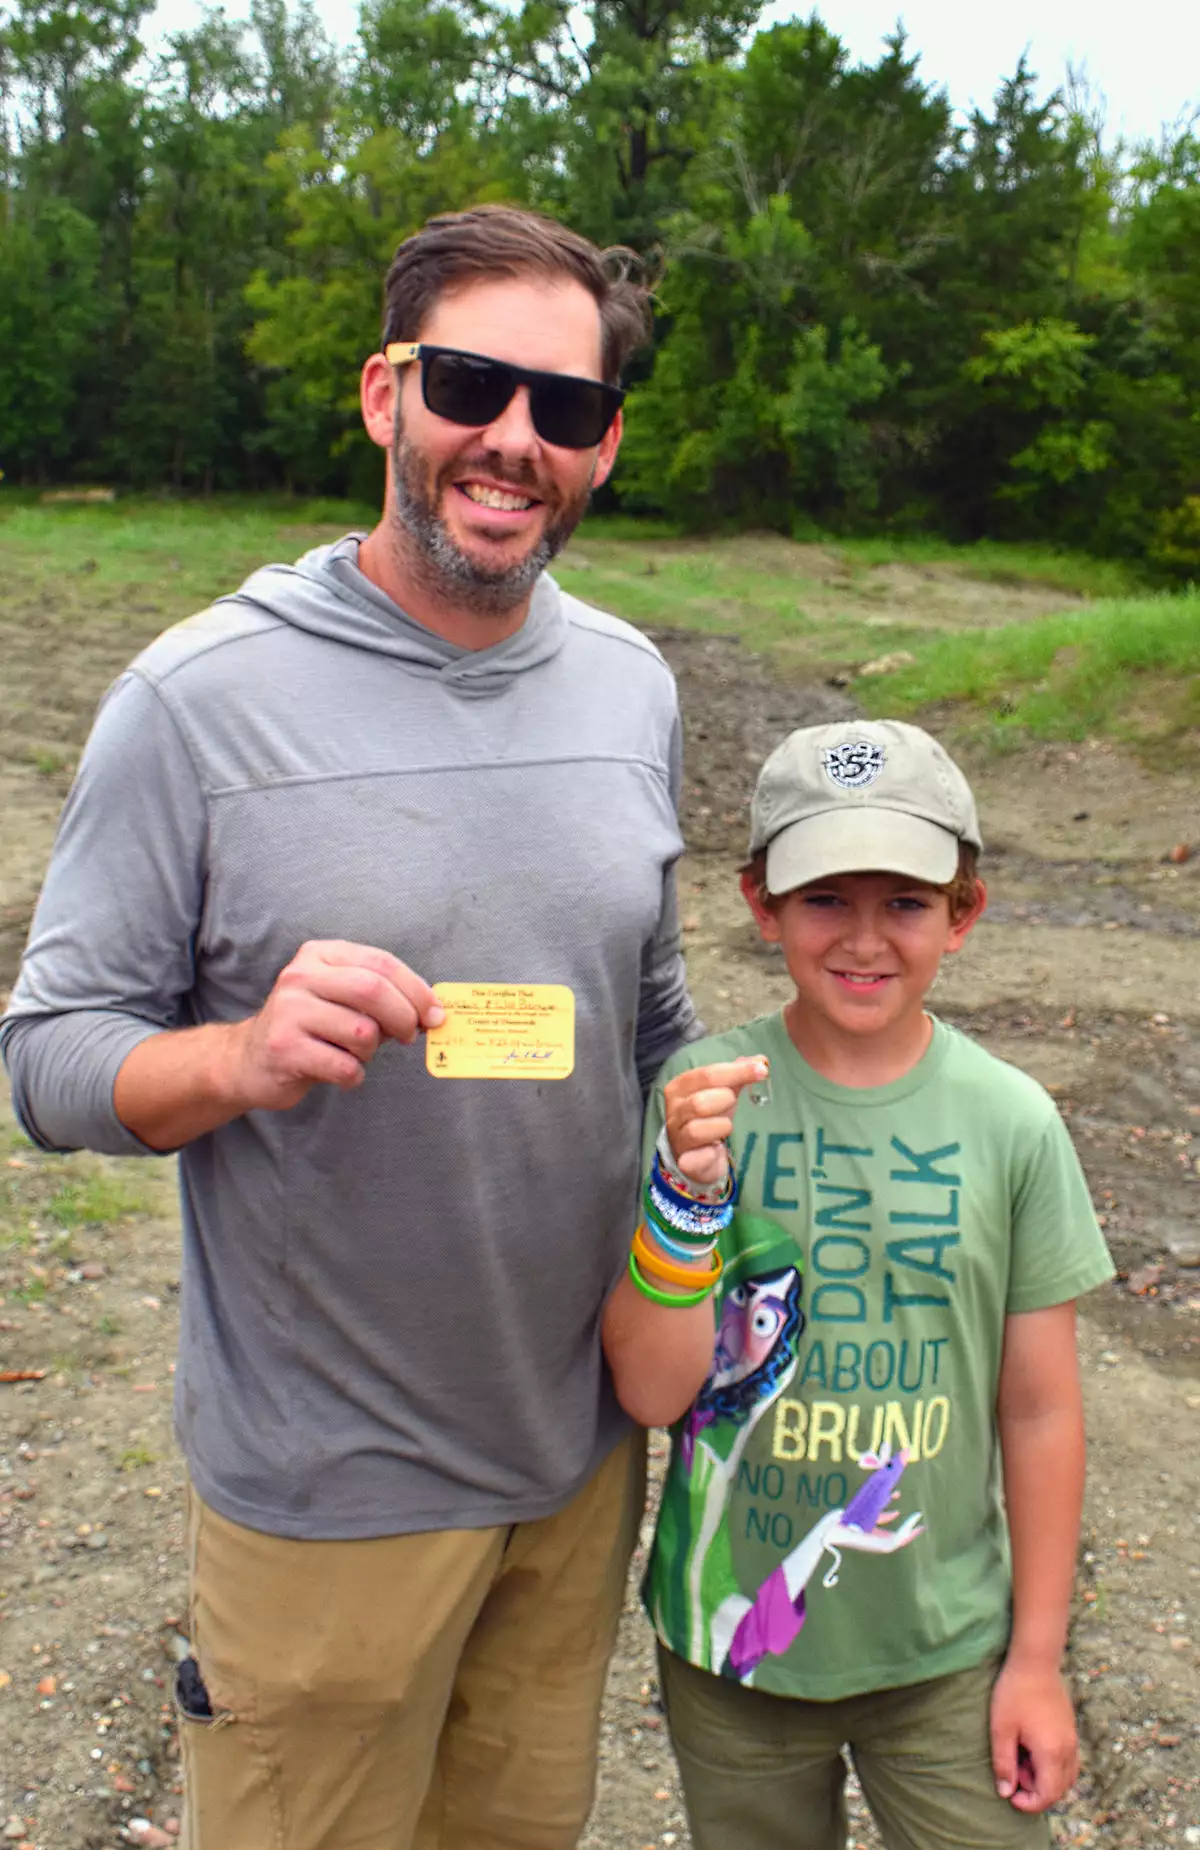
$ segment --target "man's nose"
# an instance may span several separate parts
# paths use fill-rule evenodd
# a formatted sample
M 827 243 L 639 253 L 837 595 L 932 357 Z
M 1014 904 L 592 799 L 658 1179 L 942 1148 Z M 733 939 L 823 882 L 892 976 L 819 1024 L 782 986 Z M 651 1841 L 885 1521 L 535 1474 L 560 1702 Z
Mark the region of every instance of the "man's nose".
M 503 410 L 481 434 L 488 448 L 494 448 L 507 455 L 528 455 L 536 452 L 539 441 L 532 420 L 528 388 L 521 384 Z

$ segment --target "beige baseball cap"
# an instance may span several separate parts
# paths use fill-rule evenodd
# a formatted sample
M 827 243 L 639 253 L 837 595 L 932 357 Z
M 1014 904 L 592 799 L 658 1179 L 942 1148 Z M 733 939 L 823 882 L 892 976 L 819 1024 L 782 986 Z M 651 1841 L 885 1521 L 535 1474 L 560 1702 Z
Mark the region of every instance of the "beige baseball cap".
M 960 841 L 983 848 L 974 800 L 966 779 L 940 744 L 922 729 L 900 721 L 849 721 L 794 730 L 769 756 L 759 776 L 751 807 L 751 855 L 767 849 L 767 890 L 775 896 L 834 874 L 873 871 L 892 872 L 937 885 L 949 884 L 957 871 Z

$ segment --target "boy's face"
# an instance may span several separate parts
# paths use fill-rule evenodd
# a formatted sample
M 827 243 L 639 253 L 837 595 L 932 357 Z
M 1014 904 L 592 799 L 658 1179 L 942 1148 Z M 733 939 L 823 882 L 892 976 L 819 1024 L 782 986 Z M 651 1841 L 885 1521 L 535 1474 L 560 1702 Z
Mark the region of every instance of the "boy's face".
M 924 1016 L 924 1003 L 945 954 L 958 951 L 985 906 L 985 892 L 980 883 L 974 907 L 953 919 L 945 892 L 896 874 L 869 872 L 840 875 L 794 890 L 765 907 L 749 876 L 743 876 L 742 888 L 765 941 L 780 943 L 801 1007 L 815 1013 L 836 1036 L 858 1041 L 874 1036 L 902 1037 L 908 1028 L 916 1032 Z

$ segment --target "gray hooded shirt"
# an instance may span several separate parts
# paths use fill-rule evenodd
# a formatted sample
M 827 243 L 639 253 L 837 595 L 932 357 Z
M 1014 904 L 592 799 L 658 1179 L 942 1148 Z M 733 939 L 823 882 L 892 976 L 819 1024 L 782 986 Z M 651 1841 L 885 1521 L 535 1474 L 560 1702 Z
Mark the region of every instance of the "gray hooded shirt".
M 576 1068 L 566 1081 L 436 1081 L 425 1072 L 423 1046 L 384 1045 L 355 1093 L 317 1085 L 292 1111 L 247 1114 L 182 1150 L 182 1311 L 175 1422 L 198 1492 L 227 1518 L 281 1536 L 336 1538 L 533 1520 L 563 1506 L 625 1430 L 599 1353 L 599 1312 L 624 1260 L 635 1218 L 642 1091 L 667 1055 L 698 1032 L 685 985 L 674 902 L 680 731 L 674 681 L 656 649 L 633 629 L 568 597 L 543 575 L 522 629 L 490 649 L 465 652 L 413 622 L 363 577 L 355 537 L 255 573 L 237 593 L 161 636 L 109 691 L 78 770 L 0 1039 L 23 1126 L 43 1148 L 141 1152 L 111 1104 L 116 1071 L 137 1042 L 164 1029 L 247 1018 L 305 940 L 339 938 L 388 949 L 428 980 L 568 984 L 576 1003 Z

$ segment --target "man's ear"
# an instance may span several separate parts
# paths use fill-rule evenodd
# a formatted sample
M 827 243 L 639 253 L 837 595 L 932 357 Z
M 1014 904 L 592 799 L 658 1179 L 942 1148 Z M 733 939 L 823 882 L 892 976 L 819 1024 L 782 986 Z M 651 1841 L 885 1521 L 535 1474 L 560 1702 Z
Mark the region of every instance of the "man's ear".
M 987 891 L 984 881 L 977 879 L 975 883 L 976 892 L 974 902 L 965 912 L 960 913 L 951 920 L 946 952 L 952 954 L 959 951 L 986 908 L 987 900 Z
M 615 463 L 623 432 L 623 413 L 619 409 L 599 445 L 591 483 L 593 489 L 600 487 L 610 476 Z
M 390 448 L 393 438 L 396 395 L 399 389 L 399 382 L 396 371 L 380 351 L 371 354 L 363 366 L 360 383 L 360 404 L 364 426 L 371 441 L 385 450 Z
M 763 890 L 749 870 L 744 870 L 740 876 L 740 888 L 743 896 L 752 913 L 763 941 L 770 943 L 779 942 L 781 934 L 778 917 L 774 908 L 768 904 Z

